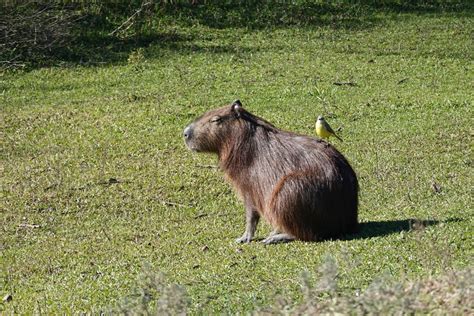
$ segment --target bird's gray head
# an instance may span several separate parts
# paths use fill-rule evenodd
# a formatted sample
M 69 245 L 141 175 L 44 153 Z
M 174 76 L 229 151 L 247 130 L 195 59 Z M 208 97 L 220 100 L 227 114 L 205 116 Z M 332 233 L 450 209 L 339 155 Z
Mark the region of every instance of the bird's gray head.
M 317 119 L 319 122 L 319 120 L 323 121 L 324 119 L 324 118 L 321 114 L 320 117 L 319 115 Z

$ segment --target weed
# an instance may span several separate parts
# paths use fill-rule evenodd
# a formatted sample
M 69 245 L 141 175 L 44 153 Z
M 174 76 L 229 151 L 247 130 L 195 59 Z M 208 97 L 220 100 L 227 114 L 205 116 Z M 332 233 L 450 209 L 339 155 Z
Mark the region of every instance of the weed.
M 324 296 L 325 291 L 315 291 L 311 283 L 305 282 L 302 290 L 304 294 L 302 302 L 293 302 L 278 298 L 272 307 L 259 310 L 256 314 L 285 315 L 340 314 L 363 315 L 378 315 L 382 314 L 399 315 L 423 313 L 421 314 L 460 314 L 471 313 L 474 309 L 474 276 L 472 268 L 451 272 L 437 278 L 429 278 L 414 282 L 405 280 L 397 281 L 387 274 L 383 274 L 378 277 L 368 286 L 366 290 L 361 292 L 341 294 L 334 291 L 335 285 L 331 285 L 330 296 Z M 329 280 L 334 281 L 335 264 L 333 258 L 325 261 L 319 271 L 327 271 L 326 274 L 321 274 L 319 284 L 325 283 Z M 308 280 L 308 274 L 303 278 Z
M 136 50 L 132 51 L 129 55 L 127 60 L 128 64 L 132 66 L 134 70 L 138 72 L 142 72 L 144 70 L 146 61 L 143 48 L 139 48 Z
M 152 271 L 149 265 L 146 265 L 139 277 L 138 287 L 136 288 L 134 293 L 125 298 L 117 307 L 112 310 L 113 314 L 119 313 L 125 315 L 185 315 L 189 304 L 187 295 L 183 288 L 175 284 L 167 285 L 163 274 L 158 274 Z

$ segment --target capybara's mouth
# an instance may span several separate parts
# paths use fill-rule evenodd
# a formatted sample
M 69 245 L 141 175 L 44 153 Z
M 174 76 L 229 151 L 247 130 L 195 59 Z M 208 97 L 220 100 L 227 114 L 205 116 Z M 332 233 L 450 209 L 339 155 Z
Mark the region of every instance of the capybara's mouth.
M 186 146 L 190 151 L 195 152 L 199 152 L 198 148 L 194 145 L 187 142 L 189 141 L 185 141 Z

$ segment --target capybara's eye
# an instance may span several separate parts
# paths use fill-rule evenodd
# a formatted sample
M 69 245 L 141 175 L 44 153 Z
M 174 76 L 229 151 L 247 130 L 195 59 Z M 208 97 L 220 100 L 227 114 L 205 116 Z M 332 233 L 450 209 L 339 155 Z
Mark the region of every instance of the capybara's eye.
M 222 119 L 222 118 L 218 116 L 213 116 L 215 117 L 211 118 L 210 122 L 213 123 L 219 123 Z

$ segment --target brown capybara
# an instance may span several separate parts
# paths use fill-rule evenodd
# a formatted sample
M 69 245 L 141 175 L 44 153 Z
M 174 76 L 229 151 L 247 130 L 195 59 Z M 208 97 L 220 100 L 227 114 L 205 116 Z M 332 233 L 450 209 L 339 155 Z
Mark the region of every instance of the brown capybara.
M 268 244 L 295 240 L 312 241 L 336 237 L 356 231 L 358 224 L 358 181 L 355 173 L 344 156 L 328 143 L 322 140 L 281 130 L 264 120 L 250 113 L 243 108 L 241 102 L 238 100 L 229 105 L 207 112 L 185 128 L 183 135 L 187 146 L 193 151 L 217 153 L 220 166 L 244 203 L 246 210 L 246 230 L 242 237 L 238 238 L 236 242 L 249 242 L 253 239 L 257 224 L 261 215 L 273 227 L 273 231 L 263 242 Z

